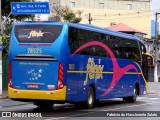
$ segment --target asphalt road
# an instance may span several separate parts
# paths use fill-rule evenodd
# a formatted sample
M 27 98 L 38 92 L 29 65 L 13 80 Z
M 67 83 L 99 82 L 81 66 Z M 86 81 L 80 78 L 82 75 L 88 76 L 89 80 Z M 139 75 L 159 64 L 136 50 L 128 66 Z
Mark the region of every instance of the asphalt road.
M 122 101 L 122 99 L 111 99 L 103 101 L 95 107 L 92 109 L 84 109 L 83 106 L 80 108 L 78 108 L 71 104 L 66 104 L 60 105 L 62 104 L 57 104 L 51 109 L 44 110 L 44 109 L 41 110 L 31 103 L 18 102 L 7 99 L 4 99 L 0 100 L 0 116 L 2 115 L 2 112 L 11 112 L 12 119 L 20 119 L 27 120 L 29 116 L 30 118 L 28 119 L 35 119 L 39 120 L 43 119 L 48 120 L 64 120 L 62 119 L 69 120 L 84 120 L 88 119 L 97 120 L 97 119 L 108 120 L 143 120 L 144 118 L 147 120 L 159 120 L 160 118 L 160 95 L 147 95 L 139 97 L 135 103 L 130 103 Z M 6 117 L 7 118 L 2 117 L 4 118 L 0 118 L 1 119 L 9 119 Z M 35 116 L 39 117 L 37 118 L 33 117 Z M 3 113 L 4 116 L 6 114 L 4 113 Z M 140 116 L 142 117 L 137 117 Z

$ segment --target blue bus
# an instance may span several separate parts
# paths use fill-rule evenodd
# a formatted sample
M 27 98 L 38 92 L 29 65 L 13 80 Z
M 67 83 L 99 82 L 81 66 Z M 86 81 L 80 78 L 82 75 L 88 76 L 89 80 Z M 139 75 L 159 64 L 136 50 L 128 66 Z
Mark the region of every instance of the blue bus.
M 147 91 L 147 78 L 148 74 L 147 66 L 149 62 L 150 66 L 154 61 L 152 56 L 146 52 L 146 48 L 141 40 L 135 36 L 123 33 L 111 31 L 103 28 L 91 25 L 85 24 L 62 23 L 56 22 L 24 22 L 20 23 L 15 23 L 12 28 L 10 41 L 8 61 L 8 97 L 13 100 L 32 102 L 39 107 L 51 107 L 56 103 L 73 103 L 78 106 L 82 102 L 87 108 L 91 108 L 100 100 L 110 98 L 123 98 L 123 100 L 130 102 L 135 102 L 138 95 L 144 95 Z

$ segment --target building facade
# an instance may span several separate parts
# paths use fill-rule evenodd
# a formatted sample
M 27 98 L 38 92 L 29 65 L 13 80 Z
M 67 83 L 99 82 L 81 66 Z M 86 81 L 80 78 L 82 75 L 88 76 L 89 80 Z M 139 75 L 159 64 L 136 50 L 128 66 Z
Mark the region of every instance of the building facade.
M 152 20 L 151 23 L 151 37 L 155 37 L 155 20 Z M 159 33 L 157 34 L 160 34 L 160 30 L 159 32 L 160 29 L 159 22 L 157 22 L 157 25 Z
M 143 32 L 147 34 L 146 37 L 150 38 L 151 34 L 150 35 L 151 27 L 151 20 L 150 3 L 151 5 L 150 0 L 49 0 L 50 4 L 50 9 L 53 9 L 53 7 L 63 6 L 67 6 L 74 10 L 75 11 L 79 10 L 83 11 L 82 15 L 82 19 L 81 23 L 89 23 L 89 19 L 91 20 L 91 24 L 96 25 L 107 28 L 108 27 L 112 24 L 117 23 L 125 23 L 125 24 Z M 90 19 L 89 16 L 89 12 L 90 14 Z
M 148 52 L 155 56 L 155 43 L 154 45 L 155 39 L 151 39 L 149 40 L 144 40 L 144 43 L 146 47 Z M 157 44 L 158 48 L 157 53 L 157 61 L 156 62 L 158 63 L 155 63 L 159 66 L 157 66 L 158 68 L 157 69 L 157 73 L 159 80 L 158 80 L 160 83 L 160 40 Z M 148 71 L 149 75 L 148 73 L 149 76 L 147 77 L 149 77 L 149 81 L 152 82 L 154 81 L 154 66 L 150 66 L 148 70 L 150 71 Z

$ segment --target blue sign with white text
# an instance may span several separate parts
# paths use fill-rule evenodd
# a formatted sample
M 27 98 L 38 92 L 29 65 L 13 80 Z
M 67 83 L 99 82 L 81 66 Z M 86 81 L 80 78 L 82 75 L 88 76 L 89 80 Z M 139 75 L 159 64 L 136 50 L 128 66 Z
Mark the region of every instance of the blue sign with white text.
M 48 2 L 11 2 L 11 13 L 14 14 L 22 14 L 20 15 L 25 14 L 48 14 L 50 13 L 49 4 Z

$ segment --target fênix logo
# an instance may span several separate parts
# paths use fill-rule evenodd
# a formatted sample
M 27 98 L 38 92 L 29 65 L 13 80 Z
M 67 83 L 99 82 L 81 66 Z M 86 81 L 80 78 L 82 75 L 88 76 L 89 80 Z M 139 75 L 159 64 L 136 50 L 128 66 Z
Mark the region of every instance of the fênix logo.
M 99 79 L 103 79 L 103 72 L 102 74 L 104 67 L 104 65 L 100 65 L 101 63 L 100 62 L 97 64 L 95 64 L 94 58 L 89 58 L 88 61 L 88 63 L 86 67 L 87 68 L 86 79 L 84 82 L 84 85 L 86 85 L 88 81 L 88 77 L 90 79 L 95 79 L 95 80 Z
M 43 35 L 44 33 L 40 31 L 36 32 L 38 31 L 32 30 L 34 31 L 31 31 L 28 37 L 28 38 L 37 37 L 43 37 Z

